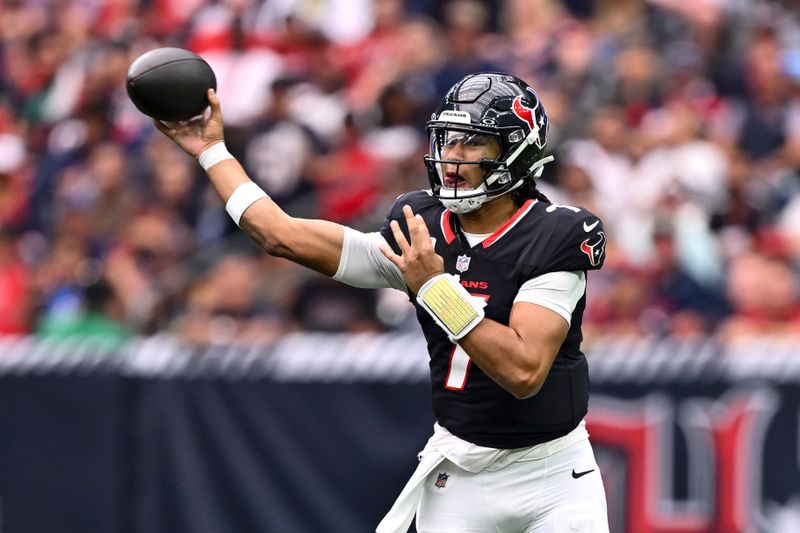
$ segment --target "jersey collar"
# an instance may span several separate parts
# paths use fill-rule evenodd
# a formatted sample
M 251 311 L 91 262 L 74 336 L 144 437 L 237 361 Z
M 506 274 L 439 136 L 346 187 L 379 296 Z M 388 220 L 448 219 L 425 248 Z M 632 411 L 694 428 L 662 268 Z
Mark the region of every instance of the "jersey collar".
M 448 245 L 452 244 L 456 237 L 451 221 L 452 213 L 449 209 L 445 209 L 442 214 L 440 218 L 440 227 L 445 240 Z
M 483 248 L 487 248 L 504 236 L 524 218 L 538 201 L 538 199 L 528 199 L 507 222 L 486 239 L 482 243 Z
M 524 218 L 538 201 L 538 199 L 529 199 L 521 206 L 509 220 L 488 237 L 482 241 L 481 246 L 486 249 L 504 236 Z M 457 238 L 454 230 L 454 221 L 451 211 L 445 209 L 440 218 L 440 228 L 446 242 L 449 245 Z

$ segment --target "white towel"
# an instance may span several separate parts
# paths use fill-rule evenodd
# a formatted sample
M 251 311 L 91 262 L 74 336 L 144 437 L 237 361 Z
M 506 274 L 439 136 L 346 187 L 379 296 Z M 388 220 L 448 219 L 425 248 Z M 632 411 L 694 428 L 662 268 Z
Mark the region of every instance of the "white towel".
M 439 466 L 444 459 L 448 459 L 459 467 L 472 473 L 477 473 L 501 461 L 508 463 L 526 459 L 530 460 L 548 456 L 589 437 L 582 420 L 576 429 L 564 436 L 542 444 L 520 449 L 498 449 L 479 446 L 460 439 L 438 424 L 434 424 L 434 432 L 419 455 L 420 462 L 416 469 L 387 514 L 376 528 L 376 533 L 407 533 L 416 512 L 422 492 L 423 482 L 431 472 Z
M 418 466 L 396 500 L 392 507 L 376 529 L 376 533 L 406 533 L 414 517 L 422 492 L 422 483 L 433 470 L 446 458 L 465 470 L 475 473 L 479 472 L 510 452 L 512 450 L 503 450 L 478 446 L 463 440 L 453 435 L 437 423 L 434 426 L 434 433 L 419 455 L 420 461 Z

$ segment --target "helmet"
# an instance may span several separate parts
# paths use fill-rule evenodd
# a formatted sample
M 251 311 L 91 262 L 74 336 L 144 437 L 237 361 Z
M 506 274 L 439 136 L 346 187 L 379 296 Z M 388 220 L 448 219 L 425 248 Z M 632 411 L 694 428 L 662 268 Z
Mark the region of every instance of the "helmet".
M 548 125 L 547 115 L 539 99 L 531 87 L 519 78 L 503 73 L 479 73 L 466 76 L 450 89 L 426 126 L 430 141 L 429 153 L 424 158 L 432 192 L 446 208 L 455 213 L 466 213 L 478 209 L 482 204 L 512 191 L 523 185 L 526 180 L 539 177 L 543 170 L 543 165 L 554 158 L 543 156 Z M 475 161 L 449 160 L 442 157 L 446 147 L 456 139 L 466 143 L 473 138 L 494 139 L 501 150 L 497 157 L 482 157 Z M 445 180 L 444 164 L 465 165 L 478 165 L 484 173 L 482 185 L 475 188 L 459 188 L 457 179 L 452 185 Z

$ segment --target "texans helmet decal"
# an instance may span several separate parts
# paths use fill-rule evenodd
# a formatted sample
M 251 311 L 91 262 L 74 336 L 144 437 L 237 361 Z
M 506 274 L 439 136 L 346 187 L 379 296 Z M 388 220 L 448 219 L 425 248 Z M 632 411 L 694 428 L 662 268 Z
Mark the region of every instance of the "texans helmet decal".
M 512 103 L 512 110 L 514 114 L 522 120 L 528 123 L 528 124 L 532 130 L 538 129 L 535 119 L 535 114 L 533 109 L 524 105 L 521 96 L 517 96 Z
M 546 118 L 542 110 L 537 124 L 537 114 L 538 104 L 533 108 L 526 106 L 522 99 L 522 96 L 517 96 L 512 103 L 511 109 L 514 115 L 526 123 L 530 129 L 530 133 L 535 135 L 534 143 L 538 147 L 543 148 L 544 144 L 542 134 L 542 128 L 545 124 Z

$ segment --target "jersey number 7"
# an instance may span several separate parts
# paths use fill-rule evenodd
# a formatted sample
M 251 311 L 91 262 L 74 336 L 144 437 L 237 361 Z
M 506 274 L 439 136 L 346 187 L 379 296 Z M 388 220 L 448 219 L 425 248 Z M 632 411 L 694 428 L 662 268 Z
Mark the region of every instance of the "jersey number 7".
M 471 360 L 465 350 L 460 345 L 455 344 L 450 356 L 448 370 L 445 382 L 445 389 L 456 391 L 463 391 L 466 384 L 471 364 Z M 481 298 L 488 302 L 490 295 L 470 293 L 475 297 Z

